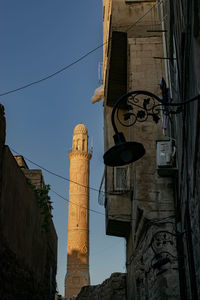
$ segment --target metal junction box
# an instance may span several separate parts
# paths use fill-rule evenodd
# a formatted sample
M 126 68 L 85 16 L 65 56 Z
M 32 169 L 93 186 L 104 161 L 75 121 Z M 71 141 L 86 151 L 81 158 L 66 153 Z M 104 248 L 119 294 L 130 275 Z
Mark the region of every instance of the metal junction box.
M 163 141 L 157 141 L 156 144 L 156 160 L 158 175 L 161 176 L 174 176 L 176 172 L 177 169 L 175 167 L 175 147 L 172 142 L 172 140 L 165 140 Z

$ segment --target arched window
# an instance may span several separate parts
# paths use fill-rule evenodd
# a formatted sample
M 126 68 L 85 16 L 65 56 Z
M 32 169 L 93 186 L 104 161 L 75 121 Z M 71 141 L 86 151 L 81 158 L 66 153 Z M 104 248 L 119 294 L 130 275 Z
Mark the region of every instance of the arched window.
M 78 145 L 78 149 L 80 152 L 81 148 L 81 143 L 80 139 L 77 140 Z

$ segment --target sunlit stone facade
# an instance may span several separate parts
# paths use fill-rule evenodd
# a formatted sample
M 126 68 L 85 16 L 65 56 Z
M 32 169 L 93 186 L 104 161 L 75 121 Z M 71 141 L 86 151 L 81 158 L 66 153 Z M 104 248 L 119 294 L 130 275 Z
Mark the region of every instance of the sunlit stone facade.
M 70 164 L 70 178 L 69 199 L 68 222 L 68 231 L 67 254 L 67 272 L 65 280 L 65 297 L 69 298 L 78 294 L 82 286 L 90 284 L 89 267 L 89 190 L 89 164 L 92 154 L 88 152 L 88 135 L 86 127 L 80 123 L 74 129 L 72 150 L 69 154 Z

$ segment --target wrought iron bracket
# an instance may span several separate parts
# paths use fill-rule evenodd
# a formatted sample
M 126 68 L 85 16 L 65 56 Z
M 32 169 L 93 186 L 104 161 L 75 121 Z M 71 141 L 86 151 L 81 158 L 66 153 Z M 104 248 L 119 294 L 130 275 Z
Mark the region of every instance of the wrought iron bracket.
M 125 94 L 120 97 L 116 102 L 113 108 L 111 118 L 113 129 L 117 135 L 118 131 L 115 122 L 115 113 L 119 122 L 122 126 L 129 127 L 133 126 L 137 122 L 143 122 L 147 121 L 149 117 L 152 118 L 155 123 L 158 123 L 162 115 L 168 118 L 172 115 L 181 113 L 186 105 L 192 102 L 200 99 L 200 95 L 197 96 L 184 102 L 174 103 L 169 94 L 169 89 L 167 88 L 165 80 L 162 78 L 160 85 L 161 90 L 162 94 L 162 99 L 156 95 L 150 92 L 141 90 L 132 91 Z M 122 114 L 120 112 L 123 108 L 126 112 Z

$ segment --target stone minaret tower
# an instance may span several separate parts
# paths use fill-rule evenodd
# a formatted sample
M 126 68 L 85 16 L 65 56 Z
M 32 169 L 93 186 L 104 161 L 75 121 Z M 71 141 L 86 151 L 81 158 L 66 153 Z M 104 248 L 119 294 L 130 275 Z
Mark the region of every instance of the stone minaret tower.
M 73 143 L 72 152 L 69 153 L 70 165 L 70 176 L 69 199 L 68 222 L 68 231 L 67 254 L 67 273 L 65 279 L 65 297 L 69 298 L 78 294 L 82 286 L 90 284 L 89 267 L 89 210 L 88 212 L 89 204 L 89 162 L 91 158 L 91 153 L 88 153 L 88 136 L 86 127 L 80 123 L 75 127 L 73 137 Z

